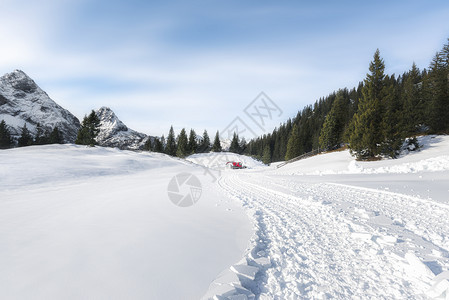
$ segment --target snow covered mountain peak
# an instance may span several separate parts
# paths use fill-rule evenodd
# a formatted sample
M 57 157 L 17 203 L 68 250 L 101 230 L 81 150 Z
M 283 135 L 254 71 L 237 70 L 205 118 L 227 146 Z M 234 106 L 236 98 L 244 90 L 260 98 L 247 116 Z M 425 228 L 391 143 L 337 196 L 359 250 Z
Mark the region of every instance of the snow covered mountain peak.
M 145 143 L 149 137 L 145 134 L 138 132 L 128 128 L 116 115 L 109 107 L 102 107 L 95 112 L 100 120 L 100 131 L 97 137 L 97 141 L 100 146 L 110 147 L 114 147 L 122 149 L 130 149 L 135 150 L 142 149 Z
M 16 139 L 20 136 L 22 128 L 25 124 L 33 136 L 36 132 L 37 124 L 40 124 L 43 130 L 50 131 L 57 127 L 61 132 L 65 142 L 72 142 L 75 140 L 80 124 L 78 119 L 67 110 L 60 106 L 54 101 L 24 72 L 20 70 L 15 70 L 0 77 L 0 120 L 4 120 L 9 127 L 12 134 Z

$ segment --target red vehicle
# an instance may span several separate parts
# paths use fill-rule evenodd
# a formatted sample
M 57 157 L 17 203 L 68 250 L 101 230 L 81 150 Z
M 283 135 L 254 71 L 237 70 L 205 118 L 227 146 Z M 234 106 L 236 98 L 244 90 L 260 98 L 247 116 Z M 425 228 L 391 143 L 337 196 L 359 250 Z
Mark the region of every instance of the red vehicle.
M 230 161 L 226 163 L 226 166 L 231 168 L 234 169 L 240 169 L 247 168 L 243 166 L 241 162 L 238 162 Z

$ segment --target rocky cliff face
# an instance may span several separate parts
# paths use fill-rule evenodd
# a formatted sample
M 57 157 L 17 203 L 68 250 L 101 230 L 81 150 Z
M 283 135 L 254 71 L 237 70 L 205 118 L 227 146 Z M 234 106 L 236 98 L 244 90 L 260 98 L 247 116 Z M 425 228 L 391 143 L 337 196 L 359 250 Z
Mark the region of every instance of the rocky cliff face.
M 76 138 L 77 132 L 80 126 L 80 122 L 75 116 L 52 100 L 35 82 L 22 71 L 17 70 L 0 77 L 0 121 L 5 120 L 14 138 L 18 138 L 21 133 L 21 129 L 25 124 L 31 133 L 35 135 L 38 122 L 44 130 L 52 131 L 55 126 L 61 131 L 64 141 L 68 143 L 73 143 Z
M 154 139 L 150 137 L 145 134 L 130 129 L 121 121 L 118 118 L 115 114 L 110 108 L 106 107 L 102 107 L 96 111 L 96 113 L 100 120 L 100 131 L 97 137 L 97 141 L 100 146 L 109 147 L 116 147 L 122 149 L 136 150 L 143 149 L 143 147 L 148 138 Z

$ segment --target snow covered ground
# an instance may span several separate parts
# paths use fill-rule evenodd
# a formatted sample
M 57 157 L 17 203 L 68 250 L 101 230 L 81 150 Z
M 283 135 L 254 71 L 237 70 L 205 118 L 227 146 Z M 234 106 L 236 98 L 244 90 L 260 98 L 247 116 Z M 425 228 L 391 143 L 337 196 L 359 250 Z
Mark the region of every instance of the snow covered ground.
M 199 299 L 206 291 L 208 286 L 218 273 L 239 259 L 246 248 L 251 234 L 251 224 L 244 213 L 228 199 L 216 192 L 215 185 L 204 174 L 203 169 L 186 162 L 158 154 L 138 153 L 98 147 L 92 148 L 71 145 L 31 146 L 30 147 L 0 151 L 0 299 Z M 170 178 L 182 172 L 188 172 L 196 175 L 202 182 L 202 195 L 196 205 L 185 208 L 176 206 L 168 199 L 167 188 Z
M 373 162 L 357 162 L 346 151 L 323 154 L 276 169 L 247 157 L 226 153 L 199 154 L 182 161 L 158 154 L 138 153 L 97 147 L 93 149 L 70 145 L 42 146 L 0 151 L 0 290 L 4 298 L 59 298 L 208 299 L 424 299 L 449 297 L 449 136 L 421 137 L 422 150 L 396 159 Z M 167 186 L 173 176 L 184 172 L 196 175 L 202 183 L 202 196 L 195 205 L 186 208 L 176 207 L 167 197 Z M 226 170 L 223 165 L 230 160 L 243 162 L 249 168 L 244 170 Z

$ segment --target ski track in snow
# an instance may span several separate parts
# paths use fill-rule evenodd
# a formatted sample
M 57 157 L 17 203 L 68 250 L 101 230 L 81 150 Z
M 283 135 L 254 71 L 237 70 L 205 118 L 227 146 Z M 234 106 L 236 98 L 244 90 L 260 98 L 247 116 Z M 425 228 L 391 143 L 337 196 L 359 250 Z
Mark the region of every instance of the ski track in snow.
M 242 203 L 253 221 L 255 228 L 255 234 L 251 241 L 251 247 L 244 259 L 226 271 L 211 286 L 210 291 L 216 295 L 213 299 L 325 299 L 329 298 L 348 299 L 427 299 L 432 293 L 432 285 L 437 283 L 435 275 L 448 273 L 449 259 L 449 219 L 449 206 L 441 203 L 383 191 L 326 183 L 305 183 L 273 176 L 267 177 L 260 174 L 237 174 L 227 173 L 219 180 L 219 185 L 225 192 Z M 226 273 L 234 273 L 233 278 Z

